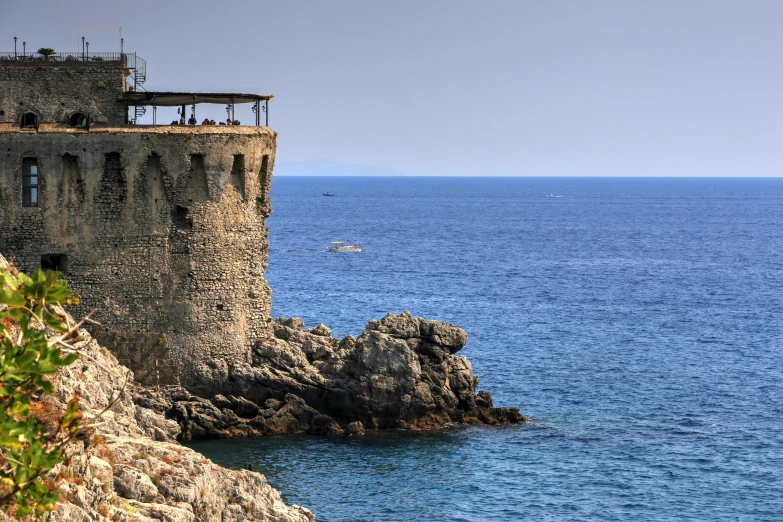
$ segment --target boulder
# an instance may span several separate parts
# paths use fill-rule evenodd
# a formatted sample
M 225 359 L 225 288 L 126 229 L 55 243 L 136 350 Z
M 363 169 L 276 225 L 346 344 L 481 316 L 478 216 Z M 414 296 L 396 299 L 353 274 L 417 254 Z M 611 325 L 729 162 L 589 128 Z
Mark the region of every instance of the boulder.
M 114 477 L 113 482 L 115 491 L 123 498 L 137 500 L 141 502 L 152 502 L 158 495 L 158 491 L 149 476 L 140 471 L 130 466 L 117 464 L 114 468 Z

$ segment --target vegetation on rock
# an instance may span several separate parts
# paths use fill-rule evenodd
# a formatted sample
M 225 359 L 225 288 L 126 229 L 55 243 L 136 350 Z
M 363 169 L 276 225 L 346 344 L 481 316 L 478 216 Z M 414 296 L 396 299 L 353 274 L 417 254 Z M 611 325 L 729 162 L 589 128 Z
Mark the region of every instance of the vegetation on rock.
M 57 306 L 78 304 L 78 300 L 68 288 L 58 272 L 37 270 L 31 278 L 9 267 L 0 269 L 0 328 L 2 335 L 0 342 L 0 456 L 0 509 L 20 517 L 52 510 L 59 498 L 52 482 L 46 480 L 46 473 L 64 460 L 63 446 L 79 432 L 82 418 L 77 396 L 73 396 L 63 412 L 50 412 L 38 402 L 41 397 L 54 392 L 54 386 L 47 377 L 55 374 L 59 368 L 72 364 L 79 354 L 64 349 L 65 341 L 76 330 L 67 326 L 65 315 L 58 311 Z

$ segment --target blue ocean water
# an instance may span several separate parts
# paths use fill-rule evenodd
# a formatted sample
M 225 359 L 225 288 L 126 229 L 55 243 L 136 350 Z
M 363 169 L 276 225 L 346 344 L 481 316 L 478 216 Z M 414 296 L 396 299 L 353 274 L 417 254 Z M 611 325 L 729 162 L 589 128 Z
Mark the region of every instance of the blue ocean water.
M 461 325 L 471 336 L 464 353 L 498 405 L 516 406 L 537 420 L 530 425 L 500 428 L 468 427 L 428 433 L 395 433 L 351 438 L 279 437 L 198 443 L 193 446 L 218 462 L 235 467 L 252 461 L 289 502 L 311 507 L 320 521 L 694 520 L 783 520 L 783 179 L 435 178 L 276 178 L 272 190 L 274 213 L 268 221 L 271 244 L 267 277 L 273 289 L 273 309 L 276 316 L 301 316 L 309 327 L 324 321 L 339 335 L 360 333 L 367 320 L 403 310 Z M 324 253 L 332 239 L 363 244 L 361 254 Z

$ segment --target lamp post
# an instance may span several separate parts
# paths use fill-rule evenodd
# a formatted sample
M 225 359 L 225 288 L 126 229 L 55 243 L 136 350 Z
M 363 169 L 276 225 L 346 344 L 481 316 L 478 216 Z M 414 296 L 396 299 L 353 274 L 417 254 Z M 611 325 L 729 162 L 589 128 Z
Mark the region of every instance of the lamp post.
M 124 52 L 124 38 L 121 38 L 121 42 L 120 40 L 121 46 L 121 56 Z
M 85 37 L 83 36 L 82 35 L 83 52 L 83 62 L 85 58 L 85 50 L 84 52 L 85 46 Z
M 23 41 L 23 57 L 27 58 L 26 57 L 26 41 Z
M 17 55 L 17 38 L 15 35 L 14 40 L 14 58 L 16 61 Z
M 89 59 L 89 42 L 86 42 L 86 58 Z

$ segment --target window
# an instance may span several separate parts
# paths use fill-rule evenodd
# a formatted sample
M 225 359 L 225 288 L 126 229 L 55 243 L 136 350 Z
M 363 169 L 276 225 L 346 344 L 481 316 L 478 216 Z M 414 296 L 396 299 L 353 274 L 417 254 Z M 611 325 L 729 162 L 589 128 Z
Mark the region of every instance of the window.
M 23 207 L 38 207 L 39 201 L 39 181 L 37 160 L 32 158 L 23 160 L 22 171 L 22 203 Z
M 21 127 L 24 128 L 32 127 L 37 128 L 38 126 L 38 115 L 33 112 L 25 112 L 22 117 L 21 122 Z
M 62 272 L 66 272 L 66 268 L 67 256 L 64 254 L 46 254 L 41 256 L 41 268 L 44 270 L 50 270 Z
M 79 128 L 83 128 L 85 129 L 89 127 L 89 117 L 82 113 L 77 112 L 71 115 L 69 119 L 68 123 L 70 127 Z

